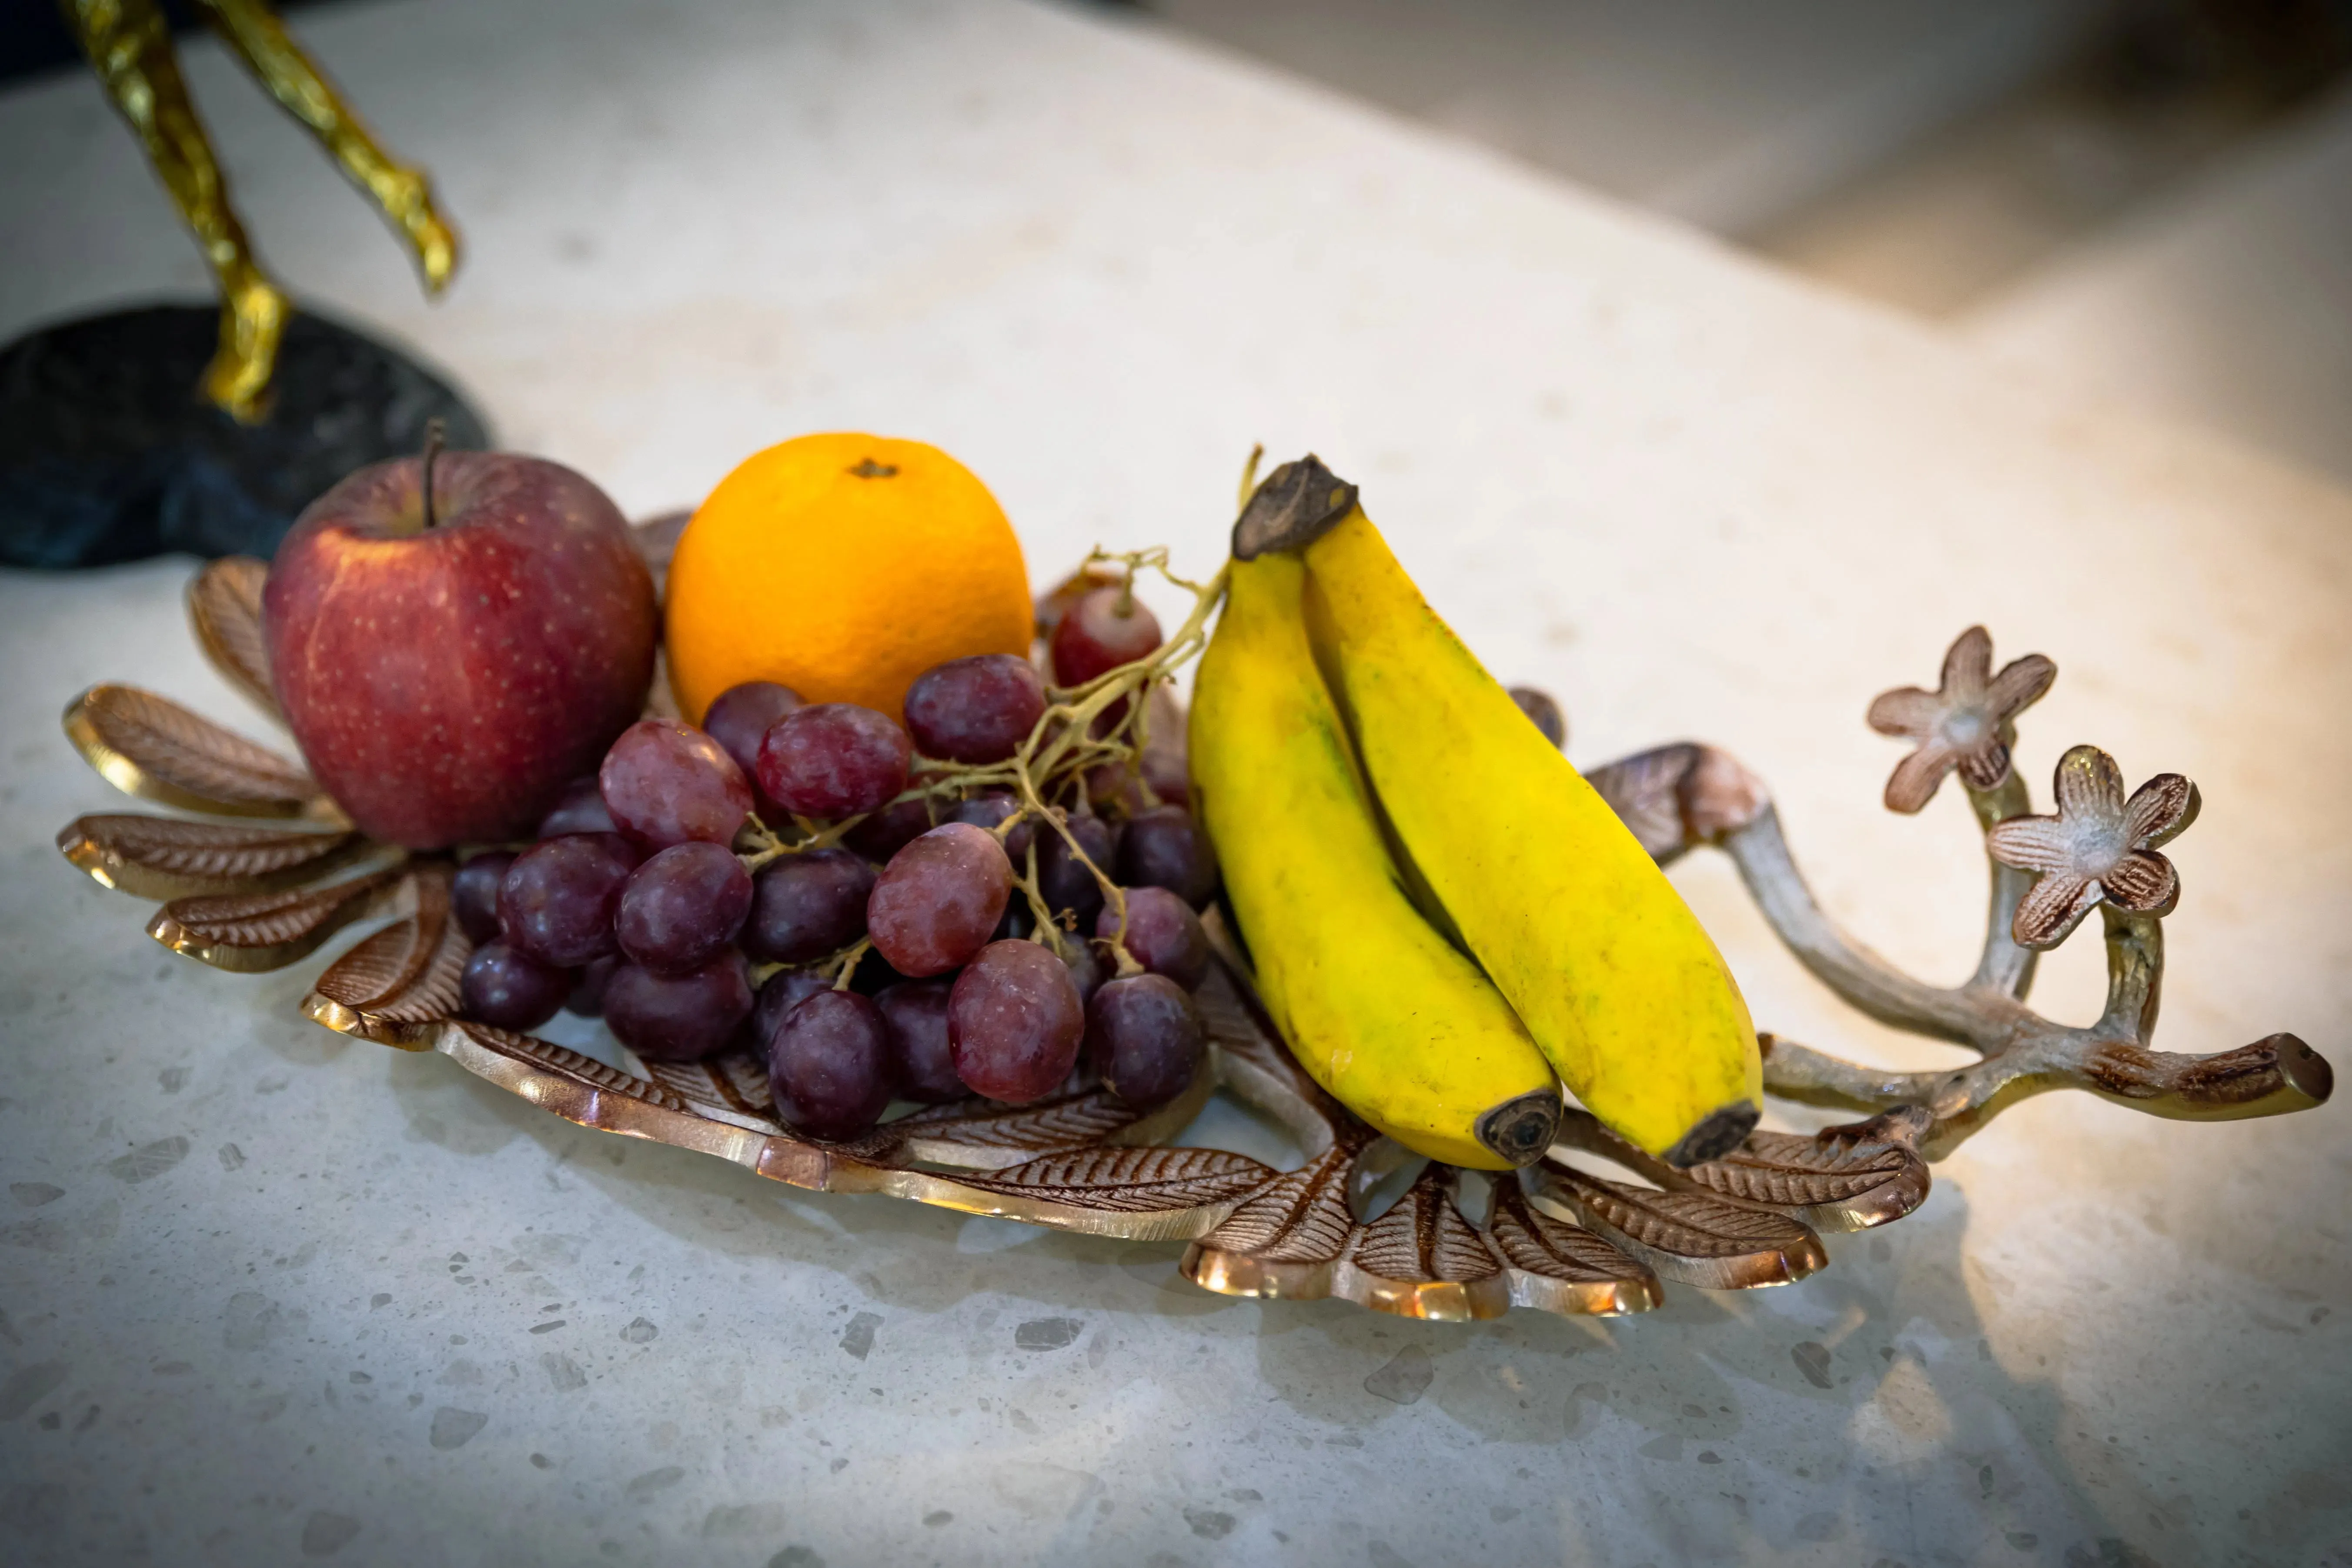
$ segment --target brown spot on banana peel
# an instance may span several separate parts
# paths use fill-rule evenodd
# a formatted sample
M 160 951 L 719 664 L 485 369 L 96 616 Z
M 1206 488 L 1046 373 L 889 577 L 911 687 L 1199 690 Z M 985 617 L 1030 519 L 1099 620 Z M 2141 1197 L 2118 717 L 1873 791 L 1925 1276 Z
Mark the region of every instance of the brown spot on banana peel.
M 1255 490 L 1234 527 L 1231 547 L 1234 557 L 1245 562 L 1268 552 L 1302 550 L 1356 508 L 1359 488 L 1338 478 L 1312 453 L 1277 467 Z
M 1740 1147 L 1760 1119 L 1760 1109 L 1751 1100 L 1742 1100 L 1721 1106 L 1704 1116 L 1662 1155 L 1668 1164 L 1680 1169 L 1722 1158 Z
M 1556 1140 L 1565 1109 L 1557 1090 L 1539 1090 L 1524 1094 L 1493 1107 L 1476 1120 L 1473 1130 L 1479 1142 L 1514 1168 L 1526 1166 L 1541 1158 Z

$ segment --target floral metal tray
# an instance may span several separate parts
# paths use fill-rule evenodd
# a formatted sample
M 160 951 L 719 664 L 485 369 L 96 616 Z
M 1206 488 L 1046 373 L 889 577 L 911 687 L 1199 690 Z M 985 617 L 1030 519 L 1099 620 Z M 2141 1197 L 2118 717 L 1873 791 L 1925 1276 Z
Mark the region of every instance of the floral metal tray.
M 553 1043 L 458 1017 L 458 979 L 470 947 L 449 909 L 450 861 L 365 840 L 299 765 L 158 696 L 122 685 L 92 688 L 67 709 L 65 731 L 95 770 L 125 793 L 190 815 L 88 815 L 58 834 L 65 856 L 103 885 L 161 904 L 147 931 L 171 950 L 224 969 L 253 972 L 294 964 L 361 921 L 376 927 L 326 967 L 302 1005 L 322 1026 L 405 1050 L 437 1050 L 483 1079 L 581 1125 L 707 1152 L 803 1189 L 873 1193 L 1095 1235 L 1190 1242 L 1181 1268 L 1202 1288 L 1244 1297 L 1343 1298 L 1382 1311 L 1439 1319 L 1494 1318 L 1514 1304 L 1562 1313 L 1625 1314 L 1658 1306 L 1665 1281 L 1723 1290 L 1791 1283 L 1827 1264 L 1821 1235 L 1890 1224 L 1926 1201 L 1929 1165 L 2023 1096 L 2070 1088 L 2162 1117 L 2214 1120 L 2284 1113 L 2321 1103 L 2333 1085 L 2327 1062 L 2288 1033 L 2205 1057 L 2152 1050 L 2167 916 L 2180 890 L 2161 845 L 2194 820 L 2198 792 L 2179 775 L 2159 775 L 2126 797 L 2115 763 L 2094 746 L 2074 747 L 2057 768 L 2055 816 L 2035 816 L 2009 758 L 2015 716 L 2049 689 L 2056 667 L 2032 655 L 1993 671 L 1988 635 L 1971 627 L 1948 653 L 1939 689 L 1885 692 L 1869 710 L 1873 727 L 1916 742 L 1885 789 L 1890 809 L 1916 813 L 1957 772 L 1986 837 L 1992 895 L 1981 956 L 1969 982 L 1946 989 L 1916 981 L 1839 931 L 1808 892 L 1761 781 L 1720 750 L 1693 742 L 1658 747 L 1585 774 L 1662 864 L 1700 845 L 1729 853 L 1770 925 L 1806 966 L 1855 1009 L 1898 1028 L 1973 1048 L 1980 1059 L 1955 1072 L 1889 1073 L 1763 1035 L 1767 1093 L 1867 1117 L 1811 1135 L 1759 1131 L 1727 1158 L 1675 1171 L 1572 1110 L 1550 1154 L 1514 1178 L 1427 1164 L 1384 1210 L 1371 1200 L 1404 1176 L 1405 1154 L 1323 1093 L 1278 1041 L 1230 943 L 1198 995 L 1212 1037 L 1208 1068 L 1178 1102 L 1141 1114 L 1082 1079 L 1051 1100 L 1017 1109 L 977 1100 L 913 1111 L 848 1144 L 797 1138 L 775 1120 L 763 1066 L 744 1051 L 695 1063 L 608 1063 Z M 258 616 L 264 562 L 233 557 L 206 565 L 190 585 L 189 608 L 198 643 L 230 681 L 276 717 Z M 2078 1028 L 2044 1019 L 2025 1002 L 2036 959 L 2096 910 L 2103 921 L 2111 984 L 2098 1021 Z M 1286 1172 L 1238 1152 L 1170 1143 L 1221 1093 L 1283 1128 L 1302 1162 Z

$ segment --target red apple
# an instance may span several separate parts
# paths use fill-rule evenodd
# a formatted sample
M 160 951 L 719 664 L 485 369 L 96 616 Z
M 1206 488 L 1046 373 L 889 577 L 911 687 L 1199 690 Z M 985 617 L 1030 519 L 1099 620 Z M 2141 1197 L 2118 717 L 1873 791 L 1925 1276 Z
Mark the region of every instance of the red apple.
M 423 504 L 423 458 L 395 459 L 353 472 L 305 510 L 276 552 L 262 600 L 274 687 L 296 740 L 319 782 L 369 836 L 417 849 L 526 838 L 572 780 L 594 772 L 609 742 L 640 716 L 652 675 L 659 628 L 654 584 L 614 504 L 585 477 L 551 461 L 510 453 L 449 452 L 432 461 L 432 508 Z

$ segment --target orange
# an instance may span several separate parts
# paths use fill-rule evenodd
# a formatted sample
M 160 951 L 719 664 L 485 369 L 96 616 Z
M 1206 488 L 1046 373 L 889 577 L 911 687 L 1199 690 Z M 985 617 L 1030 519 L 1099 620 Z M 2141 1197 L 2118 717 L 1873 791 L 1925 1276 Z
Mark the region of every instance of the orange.
M 1034 615 L 1021 546 L 1003 510 L 976 476 L 942 450 L 917 441 L 836 432 L 802 437 L 760 451 L 735 468 L 698 508 L 677 544 L 667 583 L 666 635 L 670 681 L 683 714 L 696 722 L 718 694 L 744 680 L 781 681 L 810 702 L 854 701 L 899 720 L 906 689 L 916 677 L 946 659 L 985 653 L 1028 653 Z

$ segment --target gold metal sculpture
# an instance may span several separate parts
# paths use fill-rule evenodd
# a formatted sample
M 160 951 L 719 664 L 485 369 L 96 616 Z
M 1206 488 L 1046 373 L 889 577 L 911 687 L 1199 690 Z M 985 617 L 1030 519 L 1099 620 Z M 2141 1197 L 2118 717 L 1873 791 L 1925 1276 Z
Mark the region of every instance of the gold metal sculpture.
M 265 416 L 279 341 L 294 307 L 261 267 L 229 198 L 224 174 L 181 75 L 167 22 L 155 0 L 60 0 L 60 6 L 111 100 L 131 128 L 215 276 L 222 300 L 219 346 L 201 382 L 202 395 L 241 422 L 253 423 Z M 205 18 L 255 78 L 332 154 L 350 178 L 372 197 L 413 252 L 427 293 L 440 293 L 456 269 L 459 237 L 435 207 L 427 175 L 388 154 L 262 0 L 195 0 Z
M 451 861 L 367 842 L 298 765 L 155 695 L 116 685 L 91 689 L 67 710 L 67 731 L 92 766 L 126 794 L 206 814 L 201 818 L 96 814 L 76 819 L 57 839 L 67 858 L 105 886 L 163 903 L 147 930 L 171 950 L 230 971 L 268 970 L 297 963 L 355 921 L 383 922 L 324 970 L 302 1006 L 321 1026 L 401 1049 L 438 1051 L 486 1080 L 581 1125 L 706 1152 L 805 1190 L 872 1193 L 1097 1236 L 1188 1242 L 1181 1270 L 1202 1289 L 1256 1298 L 1339 1298 L 1401 1316 L 1489 1319 L 1512 1308 L 1610 1316 L 1655 1308 L 1667 1282 L 1725 1290 L 1792 1283 L 1829 1262 L 1821 1237 L 1900 1220 L 1927 1198 L 1929 1166 L 2023 1095 L 2069 1087 L 2158 1116 L 2205 1120 L 2295 1112 L 2330 1097 L 2330 1066 L 2292 1034 L 2201 1057 L 2150 1050 L 2162 957 L 2160 923 L 2178 898 L 2178 879 L 2155 847 L 2189 825 L 2196 796 L 2187 781 L 2162 774 L 2127 799 L 2104 754 L 2078 746 L 2060 766 L 2057 818 L 2035 817 L 2010 763 L 2012 721 L 2056 676 L 2037 656 L 1991 675 L 1990 638 L 1973 628 L 1952 647 L 1940 691 L 1888 692 L 1871 710 L 1874 726 L 1919 742 L 1887 792 L 1894 809 L 1915 812 L 1957 770 L 1988 837 L 1992 897 L 1983 952 L 1971 980 L 1948 990 L 1906 976 L 1833 926 L 1803 885 L 1763 784 L 1726 752 L 1696 743 L 1664 745 L 1585 775 L 1660 861 L 1704 845 L 1729 853 L 1777 935 L 1855 1009 L 1910 1032 L 1973 1047 L 1983 1059 L 1957 1072 L 1886 1073 L 1764 1036 L 1767 1094 L 1874 1113 L 1811 1135 L 1759 1131 L 1725 1158 L 1676 1171 L 1572 1110 L 1545 1161 L 1498 1178 L 1430 1163 L 1385 1211 L 1366 1201 L 1405 1155 L 1327 1095 L 1289 1054 L 1255 1000 L 1245 960 L 1228 942 L 1198 997 L 1212 1042 L 1206 1069 L 1176 1102 L 1141 1113 L 1086 1080 L 1041 1103 L 1013 1109 L 976 1100 L 916 1110 L 845 1145 L 799 1138 L 777 1118 L 763 1062 L 738 1048 L 696 1062 L 609 1062 L 460 1016 L 459 977 L 471 947 L 450 910 Z M 264 562 L 228 557 L 203 569 L 188 595 L 198 643 L 234 684 L 276 716 L 259 619 Z M 2054 1024 L 2025 1006 L 2037 952 L 2058 943 L 2095 906 L 2105 920 L 2112 993 L 2100 1020 L 2084 1028 Z M 1221 1092 L 1285 1130 L 1301 1163 L 1286 1172 L 1229 1150 L 1165 1145 Z M 675 532 L 641 528 L 640 545 L 658 566 Z

